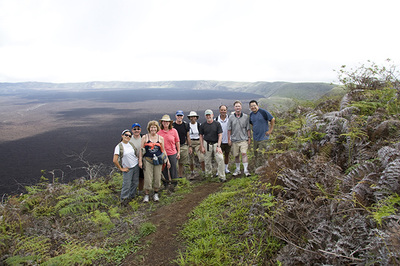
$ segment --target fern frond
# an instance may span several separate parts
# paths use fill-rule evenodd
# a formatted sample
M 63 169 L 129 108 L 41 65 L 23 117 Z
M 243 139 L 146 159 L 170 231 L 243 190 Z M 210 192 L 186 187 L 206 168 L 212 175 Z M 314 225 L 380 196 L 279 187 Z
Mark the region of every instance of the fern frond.
M 400 151 L 397 149 L 392 148 L 387 146 L 383 146 L 378 152 L 378 156 L 381 161 L 383 167 L 385 167 L 391 162 L 396 159 L 400 158 Z

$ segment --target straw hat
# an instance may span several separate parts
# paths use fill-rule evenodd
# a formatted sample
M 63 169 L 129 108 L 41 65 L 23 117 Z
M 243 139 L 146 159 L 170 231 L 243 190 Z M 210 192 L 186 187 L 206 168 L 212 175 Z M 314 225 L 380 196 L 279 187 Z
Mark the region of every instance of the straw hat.
M 159 121 L 160 125 L 162 121 L 164 121 L 173 122 L 170 117 L 170 116 L 166 114 L 164 115 L 163 116 Z
M 190 111 L 189 115 L 187 116 L 190 117 L 195 117 L 199 118 L 199 117 L 195 111 Z

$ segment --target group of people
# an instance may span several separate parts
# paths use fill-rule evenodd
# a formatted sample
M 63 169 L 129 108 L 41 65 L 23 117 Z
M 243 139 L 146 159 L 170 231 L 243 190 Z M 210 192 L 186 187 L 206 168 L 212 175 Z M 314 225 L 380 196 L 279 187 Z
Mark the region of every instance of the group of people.
M 267 142 L 275 124 L 275 118 L 266 110 L 259 108 L 257 101 L 253 100 L 249 102 L 250 116 L 242 112 L 242 103 L 238 100 L 233 103 L 234 111 L 228 116 L 228 108 L 225 104 L 219 107 L 219 115 L 215 118 L 212 110 L 208 109 L 204 112 L 206 121 L 201 124 L 197 121 L 199 117 L 195 111 L 190 111 L 188 116 L 190 122 L 183 121 L 184 115 L 182 110 L 176 111 L 176 118 L 174 122 L 167 113 L 158 121 L 152 120 L 147 123 L 147 134 L 142 135 L 140 124 L 134 123 L 131 130 L 126 129 L 122 131 L 120 143 L 115 147 L 113 161 L 116 166 L 123 174 L 123 182 L 121 192 L 121 200 L 123 205 L 127 205 L 136 195 L 137 189 L 144 190 L 143 202 L 149 202 L 150 196 L 150 191 L 154 191 L 153 200 L 159 201 L 159 191 L 162 181 L 166 184 L 172 180 L 183 176 L 185 165 L 190 165 L 191 177 L 194 173 L 195 157 L 196 155 L 200 163 L 202 172 L 206 175 L 213 175 L 212 160 L 214 156 L 217 166 L 217 176 L 221 182 L 226 182 L 226 174 L 230 173 L 228 168 L 231 149 L 236 168 L 232 175 L 237 176 L 241 174 L 241 164 L 242 162 L 244 175 L 249 176 L 247 151 L 251 141 L 251 126 L 252 124 L 254 155 L 258 167 L 262 162 L 258 152 L 267 149 Z

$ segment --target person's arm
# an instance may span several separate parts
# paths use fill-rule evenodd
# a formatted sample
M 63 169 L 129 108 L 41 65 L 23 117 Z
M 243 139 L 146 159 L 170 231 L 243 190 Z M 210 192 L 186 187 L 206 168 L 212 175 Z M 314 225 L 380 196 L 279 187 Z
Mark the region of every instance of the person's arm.
M 221 133 L 217 135 L 219 136 L 218 137 L 217 148 L 216 149 L 217 153 L 221 153 L 222 155 L 222 150 L 221 146 L 222 140 L 222 133 Z
M 187 133 L 187 137 L 186 137 L 188 148 L 189 154 L 193 153 L 192 152 L 192 147 L 191 147 L 192 145 L 190 137 L 189 130 Z
M 266 133 L 267 136 L 271 134 L 274 128 L 275 122 L 275 118 L 272 118 L 271 122 L 270 120 L 270 125 L 269 129 Z
M 201 153 L 205 153 L 205 150 L 203 142 L 203 135 L 201 134 L 199 135 L 200 145 L 200 151 Z
M 163 152 L 167 155 L 164 145 L 164 138 L 161 136 L 159 136 L 160 140 L 159 138 L 162 148 Z M 167 157 L 167 168 L 170 168 L 171 166 L 171 164 L 170 164 L 168 156 Z
M 124 168 L 120 165 L 118 160 L 119 156 L 118 154 L 114 154 L 113 161 L 113 162 L 118 169 L 122 172 L 128 172 L 129 170 L 128 168 Z
M 231 130 L 229 130 L 227 131 L 228 145 L 231 146 L 232 145 L 231 138 Z
M 143 168 L 143 154 L 142 149 L 144 148 L 145 140 L 145 135 L 144 135 L 141 140 L 141 145 L 139 151 L 139 167 L 142 168 Z

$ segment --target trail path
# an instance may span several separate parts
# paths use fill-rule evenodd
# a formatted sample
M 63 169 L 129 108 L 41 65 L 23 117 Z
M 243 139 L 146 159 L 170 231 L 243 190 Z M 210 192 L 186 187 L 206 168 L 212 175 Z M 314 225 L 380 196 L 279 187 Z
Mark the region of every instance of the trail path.
M 149 246 L 137 253 L 127 257 L 122 265 L 175 265 L 170 262 L 177 257 L 179 249 L 182 248 L 182 244 L 177 239 L 178 233 L 181 227 L 188 219 L 188 214 L 203 200 L 210 194 L 214 193 L 221 187 L 221 183 L 207 183 L 197 187 L 190 193 L 184 196 L 182 200 L 173 203 L 162 207 L 157 210 L 150 215 L 149 221 L 154 224 L 157 228 L 156 232 L 151 234 L 143 239 L 142 243 L 150 242 Z

